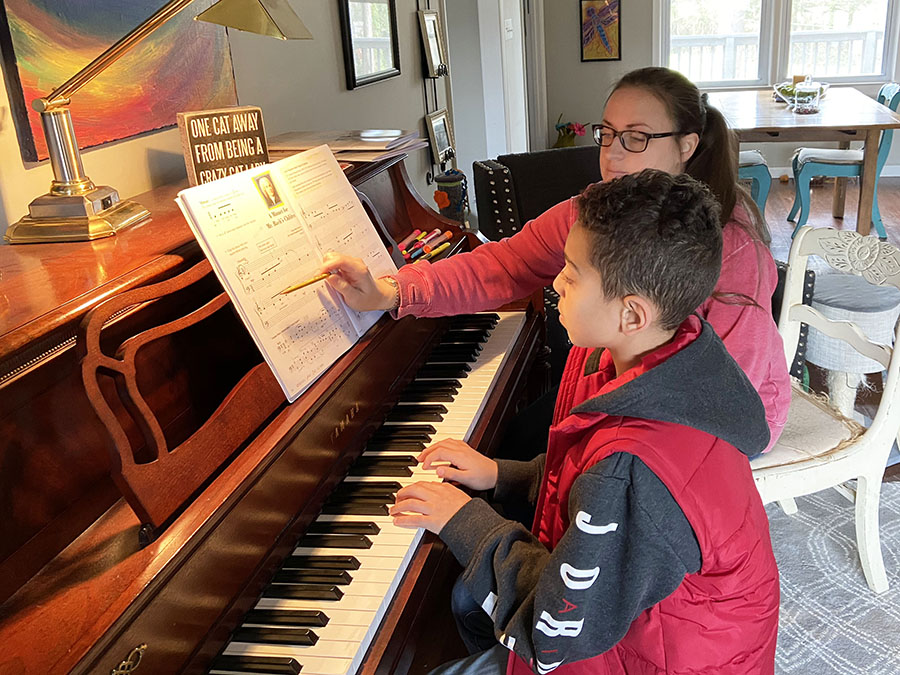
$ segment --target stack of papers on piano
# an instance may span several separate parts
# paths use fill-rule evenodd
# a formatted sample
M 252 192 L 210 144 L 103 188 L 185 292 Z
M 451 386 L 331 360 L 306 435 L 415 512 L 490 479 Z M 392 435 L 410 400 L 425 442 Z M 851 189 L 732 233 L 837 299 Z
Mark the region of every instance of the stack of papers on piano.
M 322 281 L 292 292 L 282 292 L 311 278 L 316 274 L 326 252 L 334 250 L 363 258 L 375 277 L 395 273 L 397 269 L 354 191 L 328 146 L 320 147 L 179 192 L 177 202 L 230 299 L 291 403 L 375 323 L 383 312 L 356 312 L 345 305 L 341 296 Z
M 372 162 L 407 153 L 428 146 L 428 141 L 420 137 L 418 131 L 391 129 L 368 129 L 358 130 L 303 131 L 289 132 L 268 139 L 269 152 L 280 153 L 294 153 L 326 144 L 332 149 L 338 161 L 361 162 Z

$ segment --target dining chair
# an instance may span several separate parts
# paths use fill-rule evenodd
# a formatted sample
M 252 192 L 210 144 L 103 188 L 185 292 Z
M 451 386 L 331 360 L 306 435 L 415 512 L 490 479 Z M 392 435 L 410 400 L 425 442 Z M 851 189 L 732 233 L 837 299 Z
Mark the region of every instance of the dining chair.
M 823 397 L 805 391 L 797 380 L 792 381 L 791 403 L 786 426 L 772 450 L 753 459 L 750 464 L 755 482 L 764 503 L 777 501 L 788 514 L 797 513 L 796 498 L 833 487 L 855 504 L 855 524 L 857 544 L 863 572 L 868 585 L 876 593 L 885 592 L 888 586 L 880 544 L 878 514 L 881 484 L 887 459 L 900 428 L 900 389 L 900 358 L 893 358 L 894 348 L 869 341 L 860 329 L 850 322 L 830 320 L 810 305 L 802 304 L 808 257 L 816 255 L 839 272 L 853 274 L 876 286 L 900 286 L 900 252 L 890 245 L 854 232 L 805 226 L 798 231 L 790 250 L 784 297 L 778 324 L 788 366 L 793 361 L 803 323 L 828 336 L 845 341 L 853 349 L 881 364 L 887 373 L 880 404 L 868 429 L 844 416 Z M 855 489 L 844 484 L 855 479 Z
M 792 160 L 792 169 L 794 178 L 795 198 L 787 220 L 793 222 L 799 211 L 792 237 L 806 224 L 810 211 L 810 180 L 815 176 L 848 177 L 860 177 L 862 168 L 863 158 L 863 149 L 805 148 L 799 148 L 795 153 Z M 887 236 L 878 206 L 877 181 L 891 148 L 893 129 L 884 129 L 881 135 L 877 155 L 875 189 L 872 207 L 872 221 L 880 239 L 886 240 Z M 896 112 L 900 103 L 900 84 L 891 82 L 883 85 L 879 90 L 877 101 Z
M 765 160 L 761 153 L 755 150 L 748 150 L 739 152 L 739 170 L 738 175 L 740 180 L 751 180 L 751 196 L 759 208 L 760 212 L 764 215 L 767 198 L 771 187 L 772 178 Z

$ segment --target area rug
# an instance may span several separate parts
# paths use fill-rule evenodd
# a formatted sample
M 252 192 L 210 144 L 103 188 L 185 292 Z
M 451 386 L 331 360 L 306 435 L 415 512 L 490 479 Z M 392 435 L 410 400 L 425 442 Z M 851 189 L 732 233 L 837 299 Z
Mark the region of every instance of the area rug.
M 883 484 L 880 509 L 881 541 L 890 589 L 881 595 L 874 594 L 866 584 L 859 559 L 855 536 L 854 505 L 832 489 L 797 500 L 799 512 L 789 517 L 775 503 L 767 506 L 773 545 L 781 576 L 782 599 L 775 673 L 822 675 L 837 673 L 844 675 L 900 675 L 900 482 Z

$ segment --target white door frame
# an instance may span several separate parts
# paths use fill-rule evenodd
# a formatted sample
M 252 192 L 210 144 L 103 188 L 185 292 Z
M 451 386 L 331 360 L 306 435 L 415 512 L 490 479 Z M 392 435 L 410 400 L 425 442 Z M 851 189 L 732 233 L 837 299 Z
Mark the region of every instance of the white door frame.
M 524 0 L 523 6 L 525 34 L 525 49 L 526 93 L 529 135 L 529 151 L 537 151 L 547 149 L 549 145 L 547 98 L 546 63 L 544 20 L 544 0 Z

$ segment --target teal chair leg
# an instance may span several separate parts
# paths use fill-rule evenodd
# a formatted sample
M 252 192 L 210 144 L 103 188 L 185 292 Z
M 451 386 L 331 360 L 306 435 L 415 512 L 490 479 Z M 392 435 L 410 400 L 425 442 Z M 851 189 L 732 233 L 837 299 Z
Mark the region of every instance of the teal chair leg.
M 886 231 L 880 214 L 880 210 L 878 205 L 877 182 L 876 183 L 873 198 L 872 221 L 880 240 L 887 241 Z
M 761 212 L 764 214 L 766 201 L 770 188 L 772 179 L 767 166 L 763 164 L 745 166 L 740 168 L 738 173 L 740 180 L 751 180 L 751 197 L 757 205 Z
M 800 229 L 806 224 L 810 211 L 810 183 L 811 175 L 808 169 L 809 165 L 805 165 L 800 171 L 799 174 L 795 174 L 796 197 L 799 202 L 799 216 L 791 236 L 793 238 Z
M 758 205 L 763 216 L 765 217 L 765 212 L 766 204 L 772 181 L 771 174 L 770 175 L 766 169 L 766 179 L 759 181 L 758 194 L 754 198 Z
M 792 161 L 792 171 L 794 178 L 795 196 L 791 209 L 787 217 L 787 221 L 793 222 L 800 208 L 800 195 L 798 177 L 799 171 L 796 156 Z

